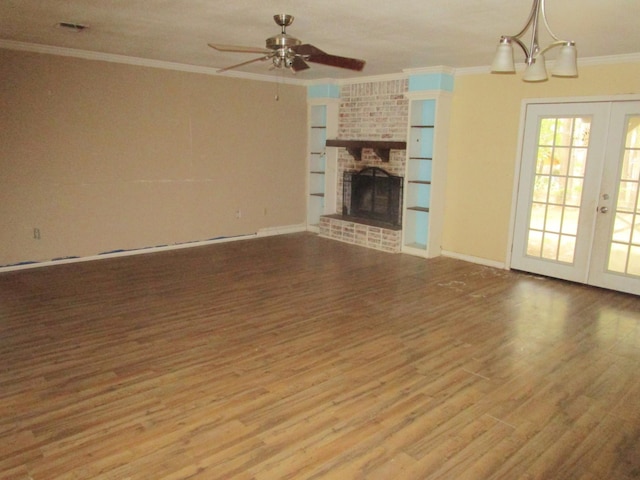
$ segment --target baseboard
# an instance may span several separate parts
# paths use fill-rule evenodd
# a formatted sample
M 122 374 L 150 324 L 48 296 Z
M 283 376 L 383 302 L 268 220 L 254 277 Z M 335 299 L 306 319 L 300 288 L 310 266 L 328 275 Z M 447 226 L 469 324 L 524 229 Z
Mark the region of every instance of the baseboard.
M 296 233 L 307 231 L 306 224 L 300 224 L 298 225 L 294 225 L 275 227 L 271 227 L 263 228 L 258 230 L 257 235 L 259 237 Z
M 207 240 L 181 243 L 177 244 L 151 247 L 145 247 L 136 249 L 105 252 L 100 254 L 82 257 L 73 257 L 9 265 L 0 267 L 0 273 L 19 270 L 80 262 L 99 260 L 111 258 L 144 254 L 173 250 L 196 247 L 241 240 L 253 239 L 259 237 L 301 232 L 306 230 L 306 225 L 299 225 L 276 227 L 272 227 L 261 229 L 255 234 L 248 234 L 230 237 L 220 237 Z
M 469 262 L 495 268 L 502 269 L 508 269 L 504 262 L 498 262 L 478 257 L 461 254 L 454 252 L 446 251 L 444 250 L 440 253 L 444 256 Z

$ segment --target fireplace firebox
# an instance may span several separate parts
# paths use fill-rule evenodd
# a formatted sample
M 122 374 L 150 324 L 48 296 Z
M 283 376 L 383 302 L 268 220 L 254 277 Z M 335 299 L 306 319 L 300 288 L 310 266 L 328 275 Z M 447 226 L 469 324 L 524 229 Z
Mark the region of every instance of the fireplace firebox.
M 402 222 L 402 201 L 403 177 L 393 175 L 379 167 L 367 167 L 359 171 L 345 171 L 343 177 L 343 216 L 351 217 L 355 219 L 371 220 L 394 226 L 400 226 Z

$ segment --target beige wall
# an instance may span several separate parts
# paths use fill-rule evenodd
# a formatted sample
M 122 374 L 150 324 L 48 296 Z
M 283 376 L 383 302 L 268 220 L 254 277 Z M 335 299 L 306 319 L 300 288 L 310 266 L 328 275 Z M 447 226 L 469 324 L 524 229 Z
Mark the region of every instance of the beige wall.
M 0 266 L 70 256 L 87 256 L 118 249 L 133 249 L 253 233 L 262 228 L 302 224 L 305 218 L 306 120 L 306 88 L 280 84 L 280 101 L 274 101 L 276 85 L 268 83 L 0 49 Z M 640 93 L 640 64 L 582 67 L 579 79 L 554 79 L 542 84 L 526 84 L 518 76 L 468 75 L 456 77 L 451 126 L 443 249 L 450 252 L 501 263 L 507 260 L 511 206 L 522 100 L 529 98 L 581 97 Z M 40 228 L 41 240 L 33 240 L 33 228 Z M 237 209 L 243 210 L 241 219 L 234 218 Z
M 254 233 L 261 228 L 303 224 L 305 220 L 306 122 L 306 88 L 280 84 L 279 102 L 275 101 L 276 84 L 40 54 L 0 50 L 0 265 L 70 256 L 87 256 L 118 249 L 133 249 Z M 33 240 L 33 228 L 40 228 L 41 240 Z M 243 212 L 239 220 L 235 214 L 238 208 Z
M 520 116 L 523 99 L 536 98 L 601 96 L 640 93 L 640 64 L 581 67 L 578 79 L 551 78 L 548 82 L 537 84 L 522 83 L 520 76 L 483 74 L 456 77 L 452 111 L 443 248 L 447 251 L 500 263 L 506 262 L 509 239 L 510 219 L 518 141 Z

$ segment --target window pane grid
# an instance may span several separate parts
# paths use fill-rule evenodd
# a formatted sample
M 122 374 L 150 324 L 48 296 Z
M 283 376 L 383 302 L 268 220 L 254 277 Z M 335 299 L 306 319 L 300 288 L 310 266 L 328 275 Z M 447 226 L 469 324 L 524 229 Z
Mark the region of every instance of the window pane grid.
M 540 119 L 535 175 L 527 245 L 527 255 L 565 263 L 573 263 L 578 224 L 589 135 L 590 119 L 574 117 L 560 118 L 551 117 Z
M 611 234 L 611 243 L 609 251 L 608 271 L 617 273 L 640 276 L 640 116 L 632 116 L 627 119 L 627 132 L 623 150 L 622 165 L 618 186 L 618 191 L 614 215 L 613 230 Z

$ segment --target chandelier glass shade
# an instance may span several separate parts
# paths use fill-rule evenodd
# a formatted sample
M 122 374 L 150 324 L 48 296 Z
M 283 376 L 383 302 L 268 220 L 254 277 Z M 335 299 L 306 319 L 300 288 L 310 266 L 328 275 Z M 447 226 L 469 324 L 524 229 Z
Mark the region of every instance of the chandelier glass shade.
M 501 37 L 496 50 L 491 69 L 491 73 L 515 73 L 516 69 L 514 60 L 513 43 L 517 44 L 524 52 L 526 65 L 523 80 L 529 82 L 538 82 L 548 80 L 544 54 L 549 50 L 555 47 L 559 47 L 559 53 L 551 71 L 552 76 L 565 77 L 578 77 L 577 60 L 577 53 L 575 42 L 561 39 L 551 31 L 545 14 L 545 0 L 534 0 L 530 14 L 525 25 L 521 31 L 515 35 Z M 550 44 L 543 48 L 539 44 L 539 25 L 541 21 L 552 39 Z M 527 47 L 522 38 L 529 29 L 531 29 L 531 39 Z

